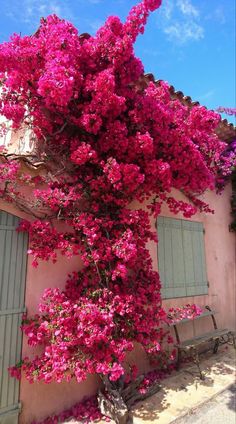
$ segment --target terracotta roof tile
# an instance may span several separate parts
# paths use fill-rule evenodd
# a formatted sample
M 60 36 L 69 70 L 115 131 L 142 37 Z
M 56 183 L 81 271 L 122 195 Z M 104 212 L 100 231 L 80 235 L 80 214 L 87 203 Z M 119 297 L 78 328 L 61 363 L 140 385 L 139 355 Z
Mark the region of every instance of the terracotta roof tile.
M 236 127 L 231 123 L 226 120 L 228 119 L 221 119 L 221 120 L 217 128 L 216 133 L 220 139 L 228 143 L 229 143 L 235 139 L 236 139 Z M 191 97 L 189 96 L 185 96 L 183 92 L 181 91 L 176 91 L 174 87 L 171 84 L 170 88 L 170 92 L 172 97 L 174 98 L 178 98 L 181 102 L 183 104 L 189 107 L 190 108 L 200 105 L 201 104 L 197 101 L 193 101 Z M 143 80 L 147 82 L 151 81 L 158 85 L 159 85 L 162 80 L 155 80 L 154 75 L 150 73 L 144 75 Z

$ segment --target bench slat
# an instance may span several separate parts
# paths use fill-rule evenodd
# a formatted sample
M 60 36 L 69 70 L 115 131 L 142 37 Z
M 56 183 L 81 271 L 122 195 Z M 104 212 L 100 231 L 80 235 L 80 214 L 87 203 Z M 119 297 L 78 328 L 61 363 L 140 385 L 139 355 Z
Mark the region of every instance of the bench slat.
M 204 342 L 205 341 L 210 341 L 218 338 L 222 336 L 233 332 L 227 329 L 222 329 L 224 330 L 216 330 L 212 332 L 206 333 L 202 335 L 194 337 L 194 338 L 184 341 L 179 344 L 175 344 L 175 346 L 181 349 L 182 348 L 189 348 L 193 346 L 196 346 Z

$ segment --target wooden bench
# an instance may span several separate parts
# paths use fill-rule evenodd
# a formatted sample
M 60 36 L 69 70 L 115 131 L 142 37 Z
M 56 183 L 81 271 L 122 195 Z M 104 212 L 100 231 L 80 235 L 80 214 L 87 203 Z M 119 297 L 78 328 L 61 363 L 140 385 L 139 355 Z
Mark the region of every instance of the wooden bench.
M 209 342 L 214 342 L 213 353 L 217 353 L 218 348 L 220 344 L 226 344 L 224 343 L 232 344 L 236 350 L 235 336 L 233 332 L 227 329 L 218 329 L 215 317 L 215 312 L 209 306 L 205 306 L 205 310 L 201 314 L 192 319 L 190 318 L 179 320 L 168 325 L 173 326 L 176 338 L 176 342 L 175 346 L 177 349 L 177 370 L 180 367 L 183 353 L 187 356 L 192 356 L 194 362 L 197 366 L 200 374 L 200 377 L 203 381 L 204 377 L 200 367 L 199 352 L 199 347 L 203 344 Z M 212 320 L 214 330 L 192 338 L 181 342 L 180 339 L 177 327 L 185 323 L 195 320 L 210 316 Z

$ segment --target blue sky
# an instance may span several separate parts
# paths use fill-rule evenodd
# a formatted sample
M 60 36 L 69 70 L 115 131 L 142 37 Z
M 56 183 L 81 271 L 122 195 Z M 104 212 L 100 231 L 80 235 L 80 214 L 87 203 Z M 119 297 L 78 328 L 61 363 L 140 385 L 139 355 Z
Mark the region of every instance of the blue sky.
M 214 109 L 219 106 L 235 107 L 235 0 L 178 0 L 163 0 L 162 7 L 150 17 L 144 35 L 139 37 L 135 47 L 136 53 L 143 61 L 146 72 L 152 72 L 156 78 L 166 80 L 178 90 L 182 91 L 209 108 Z M 129 10 L 137 1 L 133 0 L 0 0 L 0 42 L 8 40 L 11 33 L 29 34 L 35 31 L 38 25 L 40 17 L 53 13 L 71 21 L 78 28 L 80 33 L 87 32 L 93 34 L 109 15 L 118 15 L 123 21 Z M 233 122 L 232 117 L 228 119 Z

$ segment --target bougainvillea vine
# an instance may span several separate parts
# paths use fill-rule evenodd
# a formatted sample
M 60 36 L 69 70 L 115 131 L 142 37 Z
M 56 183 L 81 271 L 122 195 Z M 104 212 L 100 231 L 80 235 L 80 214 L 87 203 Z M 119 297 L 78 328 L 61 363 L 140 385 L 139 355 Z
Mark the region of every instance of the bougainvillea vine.
M 162 366 L 168 366 L 168 359 L 162 346 L 164 340 L 171 343 L 171 339 L 163 325 L 168 319 L 162 305 L 160 290 L 161 285 L 158 273 L 152 269 L 152 261 L 146 243 L 158 240 L 150 225 L 150 215 L 159 216 L 163 202 L 175 213 L 182 212 L 185 217 L 190 217 L 199 210 L 209 210 L 198 197 L 208 189 L 214 189 L 219 169 L 219 159 L 226 145 L 218 139 L 215 131 L 220 119 L 219 115 L 198 105 L 190 109 L 171 97 L 168 83 L 157 84 L 145 77 L 142 62 L 135 57 L 133 45 L 138 35 L 143 32 L 149 14 L 160 6 L 161 0 L 144 0 L 132 8 L 124 25 L 118 17 L 110 17 L 94 36 L 80 35 L 73 25 L 53 15 L 42 20 L 36 33 L 30 36 L 13 35 L 10 41 L 0 46 L 1 98 L 0 113 L 11 120 L 13 129 L 29 128 L 38 139 L 35 154 L 39 163 L 44 163 L 44 170 L 39 177 L 23 175 L 15 158 L 5 158 L 0 168 L 1 193 L 7 200 L 17 202 L 21 182 L 32 187 L 31 211 L 46 210 L 46 215 L 32 222 L 22 221 L 19 231 L 29 231 L 31 243 L 29 252 L 34 258 L 33 264 L 37 267 L 39 260 L 57 260 L 58 252 L 65 256 L 80 255 L 84 268 L 69 275 L 64 290 L 46 289 L 37 316 L 24 318 L 23 329 L 31 346 L 41 345 L 41 353 L 33 359 L 25 358 L 11 373 L 18 377 L 23 369 L 29 382 L 38 380 L 46 382 L 68 380 L 75 376 L 78 382 L 85 379 L 87 373 L 97 373 L 117 382 L 125 373 L 124 359 L 138 341 L 148 353 L 157 357 Z M 171 194 L 172 189 L 181 190 L 190 201 L 180 201 Z
M 218 178 L 217 185 L 218 190 L 222 190 L 229 181 L 233 182 L 232 183 L 231 207 L 232 221 L 230 225 L 230 230 L 236 231 L 236 139 L 227 144 L 225 149 L 222 153 L 220 157 L 220 169 Z M 232 108 L 224 107 L 220 106 L 217 110 L 217 112 L 224 113 L 228 115 L 236 116 L 236 108 Z
M 236 108 L 232 108 L 220 106 L 215 110 L 220 113 L 224 113 L 228 115 L 235 116 L 236 116 Z

